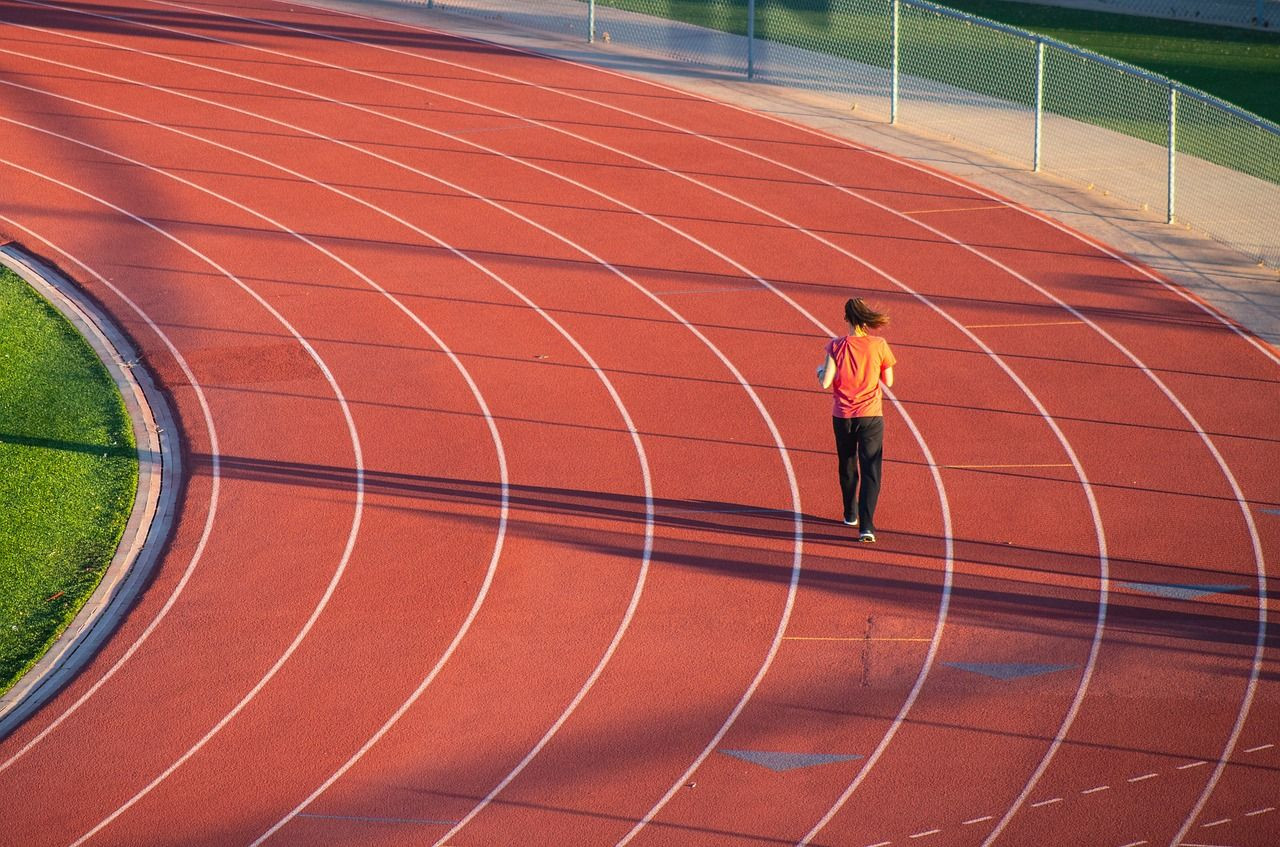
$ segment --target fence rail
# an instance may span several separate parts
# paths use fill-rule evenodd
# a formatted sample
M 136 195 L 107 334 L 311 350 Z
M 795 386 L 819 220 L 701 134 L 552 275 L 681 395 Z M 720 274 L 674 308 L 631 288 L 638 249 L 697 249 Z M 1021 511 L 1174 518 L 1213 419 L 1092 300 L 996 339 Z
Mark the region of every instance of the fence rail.
M 644 50 L 721 74 L 738 75 L 790 87 L 819 91 L 851 101 L 860 114 L 913 125 L 998 154 L 1030 169 L 1081 182 L 1163 216 L 1167 222 L 1192 226 L 1271 267 L 1280 267 L 1280 127 L 1203 92 L 1121 62 L 1058 41 L 921 0 L 425 0 L 429 6 L 451 12 L 497 18 L 511 24 Z

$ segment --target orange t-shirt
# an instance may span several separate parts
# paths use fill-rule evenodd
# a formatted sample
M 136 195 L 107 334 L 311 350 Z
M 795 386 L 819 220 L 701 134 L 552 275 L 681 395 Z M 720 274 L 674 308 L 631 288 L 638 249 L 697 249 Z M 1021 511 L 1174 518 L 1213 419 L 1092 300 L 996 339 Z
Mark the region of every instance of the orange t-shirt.
M 862 336 L 852 335 L 833 339 L 827 345 L 826 352 L 835 361 L 836 371 L 832 385 L 833 399 L 833 417 L 846 418 L 883 416 L 883 394 L 880 382 L 881 369 L 895 366 L 896 360 L 884 338 L 870 335 Z

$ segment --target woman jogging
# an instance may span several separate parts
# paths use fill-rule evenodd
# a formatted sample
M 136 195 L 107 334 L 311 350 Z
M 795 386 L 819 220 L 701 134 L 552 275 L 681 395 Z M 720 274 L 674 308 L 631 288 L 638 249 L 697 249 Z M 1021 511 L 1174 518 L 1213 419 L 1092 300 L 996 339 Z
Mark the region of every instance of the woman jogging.
M 883 431 L 882 386 L 893 386 L 896 360 L 884 338 L 867 334 L 869 329 L 878 329 L 889 323 L 888 315 L 871 309 L 859 297 L 846 302 L 844 311 L 849 335 L 832 339 L 827 345 L 825 362 L 817 368 L 817 376 L 823 388 L 833 390 L 833 420 L 845 525 L 860 526 L 859 542 L 875 542 L 874 515 L 880 487 Z

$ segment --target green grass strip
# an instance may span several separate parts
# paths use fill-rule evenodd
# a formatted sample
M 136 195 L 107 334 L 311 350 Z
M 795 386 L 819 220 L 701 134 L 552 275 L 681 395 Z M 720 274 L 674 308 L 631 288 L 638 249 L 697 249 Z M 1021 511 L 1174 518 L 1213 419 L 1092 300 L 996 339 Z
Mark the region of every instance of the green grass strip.
M 95 590 L 115 553 L 131 511 L 138 480 L 138 465 L 131 424 L 120 392 L 92 348 L 49 302 L 8 269 L 0 267 L 0 693 L 8 690 L 46 652 Z
M 1004 0 L 948 0 L 943 5 L 1054 38 L 1145 69 L 1213 95 L 1271 121 L 1280 123 L 1280 33 L 1012 2 Z

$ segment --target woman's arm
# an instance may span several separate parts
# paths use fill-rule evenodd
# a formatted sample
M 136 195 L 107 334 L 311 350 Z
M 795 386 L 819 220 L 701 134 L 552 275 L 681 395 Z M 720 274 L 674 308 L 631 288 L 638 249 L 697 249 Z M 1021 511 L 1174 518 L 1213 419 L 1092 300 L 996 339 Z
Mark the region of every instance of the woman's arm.
M 824 365 L 820 366 L 818 370 L 818 378 L 823 389 L 829 389 L 833 383 L 836 372 L 836 365 L 834 360 L 829 354 L 826 358 Z
M 882 368 L 880 378 L 882 383 L 887 387 L 892 387 L 894 382 L 894 371 L 892 366 L 888 367 Z

